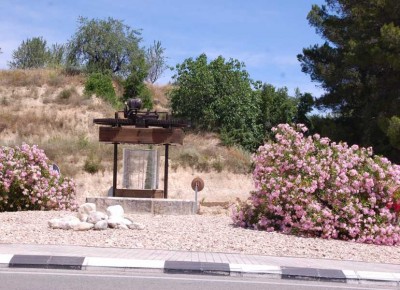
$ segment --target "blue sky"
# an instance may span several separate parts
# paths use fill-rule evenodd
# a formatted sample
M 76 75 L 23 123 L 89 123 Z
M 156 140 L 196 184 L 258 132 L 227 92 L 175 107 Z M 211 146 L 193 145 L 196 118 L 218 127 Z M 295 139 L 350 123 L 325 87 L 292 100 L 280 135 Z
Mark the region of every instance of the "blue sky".
M 309 76 L 302 73 L 296 56 L 304 47 L 323 42 L 313 27 L 309 26 L 306 17 L 313 4 L 323 5 L 323 0 L 200 0 L 194 1 L 184 0 L 18 0 L 0 0 L 0 46 L 3 52 L 0 56 L 0 69 L 7 69 L 13 51 L 27 38 L 41 36 L 49 43 L 66 43 L 76 31 L 78 16 L 93 18 L 103 18 L 112 17 L 123 21 L 133 29 L 142 29 L 142 45 L 148 47 L 155 40 L 161 41 L 170 66 L 174 66 L 189 57 L 195 58 L 204 52 L 211 60 L 221 55 L 227 59 L 234 58 L 244 62 L 252 79 L 272 84 L 277 87 L 287 86 L 291 95 L 297 86 L 303 92 L 310 92 L 318 97 L 323 91 L 318 87 L 318 83 L 312 83 Z M 174 72 L 166 71 L 158 83 L 167 83 Z

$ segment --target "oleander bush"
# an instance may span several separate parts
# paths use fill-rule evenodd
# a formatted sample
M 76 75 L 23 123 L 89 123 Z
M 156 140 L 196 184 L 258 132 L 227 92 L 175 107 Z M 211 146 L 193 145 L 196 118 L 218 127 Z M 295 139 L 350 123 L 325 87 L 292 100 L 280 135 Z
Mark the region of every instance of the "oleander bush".
M 0 147 L 0 211 L 40 210 L 75 210 L 77 206 L 75 190 L 75 184 L 71 179 L 62 177 L 58 172 L 53 170 L 45 153 L 35 145 L 31 146 L 24 144 L 21 146 L 10 147 L 4 146 Z
M 356 241 L 356 242 L 392 245 L 400 244 L 399 214 L 400 210 L 400 166 L 393 164 L 385 158 L 373 155 L 372 148 L 361 148 L 356 145 L 349 146 L 345 143 L 336 143 L 326 138 L 322 138 L 317 134 L 313 136 L 304 136 L 308 129 L 303 125 L 290 126 L 285 123 L 273 128 L 275 139 L 261 146 L 253 157 L 255 164 L 253 176 L 256 188 L 247 202 L 237 205 L 232 216 L 234 223 L 239 226 L 269 231 L 276 231 L 309 237 L 317 237 Z

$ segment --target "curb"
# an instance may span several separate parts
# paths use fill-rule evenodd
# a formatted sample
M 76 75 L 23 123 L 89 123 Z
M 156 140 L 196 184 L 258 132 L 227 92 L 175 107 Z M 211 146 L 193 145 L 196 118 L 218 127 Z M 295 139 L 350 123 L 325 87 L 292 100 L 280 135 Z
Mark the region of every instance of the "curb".
M 72 270 L 96 270 L 113 269 L 159 271 L 170 274 L 194 274 L 224 276 L 256 276 L 261 275 L 277 279 L 290 279 L 314 281 L 343 282 L 341 283 L 359 284 L 372 283 L 396 286 L 400 286 L 400 272 L 395 273 L 391 272 L 358 271 L 348 270 L 324 269 L 293 267 L 284 267 L 269 265 L 237 264 L 227 263 L 198 262 L 182 261 L 158 260 L 147 260 L 125 259 L 94 257 L 60 256 L 34 255 L 22 255 L 0 254 L 0 267 L 17 268 L 61 269 Z

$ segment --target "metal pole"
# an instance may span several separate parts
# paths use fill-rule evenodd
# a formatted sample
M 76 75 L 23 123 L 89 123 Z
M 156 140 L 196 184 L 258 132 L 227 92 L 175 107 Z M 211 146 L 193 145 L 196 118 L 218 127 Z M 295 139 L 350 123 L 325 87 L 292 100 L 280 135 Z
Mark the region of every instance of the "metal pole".
M 113 186 L 112 195 L 114 198 L 116 194 L 117 184 L 117 169 L 118 151 L 118 143 L 113 143 L 114 145 L 114 152 L 113 169 Z M 118 112 L 115 112 L 115 119 L 118 119 Z M 119 125 L 118 127 L 120 127 Z
M 113 172 L 113 189 L 112 193 L 113 197 L 115 197 L 117 185 L 117 168 L 118 150 L 118 143 L 114 143 L 114 155 Z
M 168 169 L 169 165 L 168 162 L 169 148 L 169 144 L 165 144 L 165 160 L 164 177 L 164 198 L 167 199 L 168 197 Z
M 195 214 L 197 214 L 197 207 L 198 193 L 198 185 L 196 182 L 195 191 Z

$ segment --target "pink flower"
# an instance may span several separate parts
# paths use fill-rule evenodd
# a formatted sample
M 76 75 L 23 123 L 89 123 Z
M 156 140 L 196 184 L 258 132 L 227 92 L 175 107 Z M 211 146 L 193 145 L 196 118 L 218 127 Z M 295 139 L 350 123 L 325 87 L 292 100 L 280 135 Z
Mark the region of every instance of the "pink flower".
M 254 156 L 255 168 L 253 175 L 257 190 L 251 194 L 250 202 L 241 208 L 243 213 L 240 217 L 236 215 L 234 220 L 236 224 L 261 229 L 278 229 L 285 233 L 295 232 L 304 235 L 320 236 L 324 238 L 335 238 L 380 244 L 400 244 L 400 228 L 398 224 L 400 205 L 391 200 L 400 187 L 400 166 L 391 164 L 387 159 L 375 156 L 371 159 L 372 151 L 355 145 L 349 146 L 345 143 L 336 143 L 320 136 L 304 137 L 304 125 L 293 127 L 286 124 L 281 124 L 272 130 L 276 135 L 276 142 L 270 142 L 260 147 Z M 388 228 L 385 238 L 382 238 L 380 229 Z

